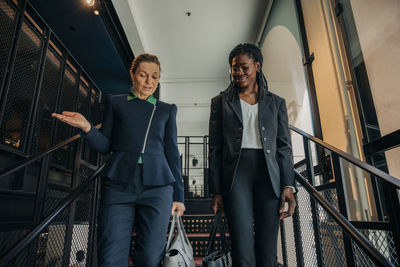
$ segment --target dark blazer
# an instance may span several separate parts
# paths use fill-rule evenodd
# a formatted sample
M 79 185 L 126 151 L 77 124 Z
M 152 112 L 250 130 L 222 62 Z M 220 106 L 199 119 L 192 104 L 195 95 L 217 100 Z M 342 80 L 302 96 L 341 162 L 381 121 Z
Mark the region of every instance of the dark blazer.
M 91 130 L 84 137 L 92 148 L 102 153 L 106 153 L 113 152 L 101 175 L 113 179 L 124 182 L 129 182 L 133 176 L 140 155 L 142 156 L 143 174 L 143 184 L 146 186 L 157 186 L 173 184 L 174 188 L 173 200 L 183 202 L 184 198 L 180 162 L 180 157 L 177 144 L 177 136 L 176 117 L 177 109 L 176 105 L 157 101 L 154 113 L 147 137 L 144 153 L 142 151 L 144 146 L 147 129 L 154 109 L 154 105 L 144 100 L 137 98 L 127 102 L 127 94 L 122 95 L 110 96 L 105 99 L 105 106 L 104 117 L 101 129 L 99 130 L 92 126 Z
M 209 127 L 209 185 L 210 193 L 215 194 L 224 194 L 229 193 L 233 184 L 241 150 L 242 136 L 243 132 L 241 104 L 238 93 L 231 87 L 212 99 Z M 292 154 L 291 141 L 288 124 L 288 118 L 285 100 L 269 91 L 265 91 L 263 98 L 259 102 L 259 112 L 258 117 L 261 141 L 264 153 L 266 164 L 275 194 L 279 197 L 284 186 L 294 186 L 294 170 Z

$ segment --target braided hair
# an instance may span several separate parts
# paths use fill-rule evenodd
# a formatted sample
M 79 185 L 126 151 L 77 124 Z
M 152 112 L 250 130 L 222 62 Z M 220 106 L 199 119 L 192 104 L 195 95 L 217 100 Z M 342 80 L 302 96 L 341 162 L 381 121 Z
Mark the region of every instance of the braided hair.
M 265 93 L 268 89 L 267 81 L 262 71 L 263 57 L 261 50 L 256 45 L 249 43 L 238 44 L 230 53 L 229 56 L 229 64 L 231 68 L 232 66 L 232 62 L 233 58 L 239 55 L 243 54 L 254 60 L 254 62 L 259 62 L 260 64 L 260 71 L 257 72 L 256 79 L 259 88 L 258 93 L 258 98 L 262 100 Z M 228 87 L 228 91 L 233 91 L 231 92 L 233 95 L 234 91 L 239 89 L 237 85 L 233 82 L 230 83 L 232 84 Z

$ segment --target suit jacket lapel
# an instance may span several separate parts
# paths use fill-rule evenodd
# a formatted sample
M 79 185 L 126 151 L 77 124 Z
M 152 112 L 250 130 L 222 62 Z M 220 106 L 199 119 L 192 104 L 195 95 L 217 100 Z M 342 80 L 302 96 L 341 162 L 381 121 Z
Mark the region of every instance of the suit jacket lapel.
M 227 102 L 228 104 L 234 112 L 242 125 L 243 125 L 242 112 L 241 107 L 240 100 L 239 96 L 237 92 L 235 92 L 232 98 L 230 97 L 227 98 Z
M 272 113 L 268 112 L 268 110 L 272 102 L 272 94 L 269 92 L 267 90 L 263 98 L 259 103 L 259 121 L 262 122 L 268 121 L 268 115 Z

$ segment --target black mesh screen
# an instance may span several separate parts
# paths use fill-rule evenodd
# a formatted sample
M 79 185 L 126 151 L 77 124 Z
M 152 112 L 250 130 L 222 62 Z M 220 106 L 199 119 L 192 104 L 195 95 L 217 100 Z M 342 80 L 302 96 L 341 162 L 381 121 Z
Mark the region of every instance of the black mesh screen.
M 15 62 L 12 71 L 10 83 L 7 93 L 5 108 L 1 123 L 0 142 L 19 150 L 23 151 L 26 145 L 29 120 L 32 110 L 32 106 L 39 68 L 41 48 L 43 42 L 41 37 L 30 24 L 24 21 L 22 25 L 22 29 L 19 40 Z
M 5 72 L 7 65 L 7 61 L 9 56 L 13 38 L 13 33 L 15 29 L 16 20 L 17 16 L 15 10 L 8 4 L 4 0 L 0 0 L 0 86 L 2 85 L 5 77 Z M 2 91 L 0 87 L 0 95 Z
M 35 125 L 32 146 L 32 154 L 39 152 L 49 148 L 51 145 L 53 125 L 54 125 L 55 121 L 51 116 L 52 112 L 56 112 L 57 102 L 61 72 L 62 62 L 58 55 L 50 48 L 47 50 L 42 81 L 37 109 L 35 116 Z
M 302 186 L 298 184 L 297 202 L 298 208 L 295 210 L 299 219 L 299 224 L 295 224 L 293 218 L 288 218 L 284 220 L 284 226 L 285 230 L 283 235 L 286 243 L 287 255 L 286 260 L 289 266 L 298 266 L 297 257 L 302 253 L 301 258 L 305 266 L 317 266 L 317 245 L 315 241 L 316 229 L 320 237 L 319 241 L 321 244 L 320 250 L 324 266 L 346 266 L 348 265 L 344 243 L 343 234 L 343 230 L 323 208 L 316 202 L 316 228 L 314 225 L 312 214 L 312 208 L 309 194 Z M 392 232 L 387 230 L 365 229 L 358 229 L 370 242 L 376 248 L 389 260 L 396 266 L 400 265 L 396 254 L 394 241 Z M 352 241 L 354 259 L 356 266 L 376 266 L 370 257 L 366 255 L 360 247 Z M 322 196 L 330 203 L 337 208 L 338 206 L 338 197 L 334 188 L 321 192 Z M 301 251 L 299 251 L 296 245 L 296 241 L 294 237 L 297 232 L 301 237 Z
M 28 229 L 20 229 L 22 230 L 12 231 L 0 231 L 0 238 L 1 242 L 0 243 L 0 258 L 4 255 L 20 241 L 29 231 Z
M 74 111 L 74 108 L 77 78 L 75 74 L 67 67 L 64 75 L 62 87 L 60 107 L 58 109 L 59 114 L 63 111 Z M 73 154 L 74 146 L 68 145 L 61 150 L 57 151 L 55 161 L 60 165 L 68 169 L 72 169 L 73 165 Z M 72 127 L 57 120 L 56 125 L 56 132 L 55 143 L 62 141 L 72 136 Z
M 78 94 L 77 99 L 76 112 L 78 112 L 88 118 L 89 107 L 89 103 L 90 95 L 89 90 L 85 85 L 81 83 L 79 86 Z

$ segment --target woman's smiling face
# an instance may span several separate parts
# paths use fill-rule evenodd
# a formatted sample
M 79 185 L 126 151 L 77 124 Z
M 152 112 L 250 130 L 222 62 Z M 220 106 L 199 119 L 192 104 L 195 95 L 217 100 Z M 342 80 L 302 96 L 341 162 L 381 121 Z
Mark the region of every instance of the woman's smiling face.
M 232 59 L 232 73 L 233 81 L 241 88 L 247 88 L 256 84 L 256 79 L 257 71 L 259 71 L 260 67 L 260 63 L 255 61 L 247 55 L 245 54 L 239 54 Z

